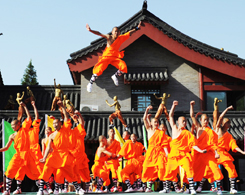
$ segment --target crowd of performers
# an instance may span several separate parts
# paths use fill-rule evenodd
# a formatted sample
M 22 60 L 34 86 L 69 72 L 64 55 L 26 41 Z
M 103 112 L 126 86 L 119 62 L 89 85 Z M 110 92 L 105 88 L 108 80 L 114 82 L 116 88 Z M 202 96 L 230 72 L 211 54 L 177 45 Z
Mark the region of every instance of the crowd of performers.
M 142 144 L 136 141 L 137 137 L 126 130 L 123 133 L 123 138 L 125 142 L 122 148 L 119 142 L 114 139 L 115 131 L 112 126 L 108 131 L 108 140 L 104 135 L 99 136 L 99 146 L 95 154 L 94 164 L 91 170 L 93 174 L 93 179 L 97 178 L 97 186 L 94 191 L 99 193 L 104 192 L 108 192 L 108 187 L 111 181 L 109 176 L 111 171 L 113 187 L 111 191 L 118 192 L 118 175 L 119 161 L 123 158 L 127 160 L 126 164 L 120 174 L 123 182 L 127 187 L 126 192 L 140 191 L 151 192 L 152 184 L 158 179 L 163 181 L 163 190 L 158 193 L 170 193 L 171 181 L 176 192 L 179 192 L 195 194 L 202 191 L 202 187 L 206 179 L 211 183 L 212 191 L 222 194 L 220 184 L 223 176 L 218 166 L 221 163 L 228 172 L 230 181 L 230 194 L 236 194 L 235 184 L 237 173 L 233 162 L 234 160 L 228 152 L 230 149 L 245 154 L 237 145 L 236 142 L 227 131 L 230 127 L 230 120 L 224 117 L 228 110 L 232 109 L 232 106 L 228 107 L 219 115 L 217 98 L 215 98 L 213 115 L 214 119 L 213 128 L 208 127 L 209 119 L 206 114 L 202 114 L 199 123 L 197 119 L 199 113 L 194 117 L 194 101 L 190 101 L 190 114 L 193 124 L 190 131 L 186 130 L 186 120 L 183 116 L 178 118 L 178 125 L 175 123 L 174 114 L 178 101 L 174 101 L 168 115 L 164 106 L 158 108 L 164 111 L 165 115 L 168 120 L 172 130 L 172 138 L 165 134 L 166 128 L 164 124 L 159 125 L 159 111 L 154 119 L 148 113 L 152 106 L 148 106 L 143 117 L 144 124 L 147 130 L 148 146 L 147 152 Z M 47 137 L 42 140 L 42 153 L 39 144 L 39 127 L 41 121 L 34 101 L 31 102 L 35 113 L 35 117 L 33 121 L 29 111 L 24 103 L 20 102 L 27 116 L 21 125 L 19 120 L 15 120 L 11 122 L 11 126 L 15 132 L 10 136 L 7 145 L 0 149 L 1 152 L 7 151 L 13 141 L 16 153 L 10 162 L 6 172 L 6 189 L 2 195 L 9 195 L 13 178 L 17 183 L 17 188 L 12 194 L 21 194 L 21 184 L 25 175 L 31 179 L 36 181 L 39 189 L 37 193 L 39 195 L 52 193 L 59 194 L 60 185 L 65 183 L 62 193 L 67 193 L 68 182 L 73 184 L 77 195 L 88 192 L 91 179 L 88 163 L 89 161 L 85 152 L 84 139 L 86 132 L 84 128 L 84 121 L 82 115 L 76 110 L 73 116 L 76 120 L 76 127 L 72 130 L 72 123 L 62 101 L 56 102 L 64 115 L 63 124 L 57 117 L 53 121 L 54 133 L 49 126 L 44 130 Z M 183 186 L 179 189 L 178 182 L 179 165 L 185 170 Z M 50 187 L 48 181 L 52 174 L 56 182 L 54 192 Z M 86 189 L 81 188 L 81 181 L 86 183 Z M 194 182 L 199 182 L 198 188 L 194 190 Z M 214 187 L 214 181 L 217 185 L 217 188 Z
M 129 131 L 124 131 L 123 136 L 125 142 L 123 146 L 114 138 L 113 119 L 118 117 L 126 129 L 128 128 L 120 112 L 120 106 L 115 95 L 113 105 L 106 102 L 110 107 L 115 106 L 115 112 L 110 117 L 110 128 L 108 132 L 108 140 L 104 135 L 99 136 L 99 146 L 95 154 L 94 164 L 91 170 L 94 178 L 98 178 L 95 192 L 101 193 L 104 185 L 107 192 L 110 184 L 109 174 L 112 173 L 113 192 L 118 191 L 118 174 L 119 160 L 123 158 L 127 160 L 126 164 L 120 173 L 122 180 L 127 186 L 126 192 L 139 191 L 151 192 L 152 185 L 157 178 L 163 181 L 163 190 L 158 193 L 169 193 L 172 181 L 175 191 L 179 192 L 195 194 L 202 191 L 202 187 L 206 179 L 211 183 L 212 191 L 217 191 L 217 195 L 222 193 L 220 185 L 223 177 L 218 165 L 222 164 L 228 172 L 230 181 L 230 194 L 237 193 L 235 186 L 237 174 L 233 163 L 234 159 L 228 152 L 230 149 L 245 154 L 237 145 L 235 141 L 227 131 L 230 127 L 230 120 L 223 117 L 232 106 L 224 110 L 220 117 L 217 108 L 218 99 L 215 99 L 214 122 L 212 129 L 208 127 L 209 119 L 206 114 L 202 114 L 199 123 L 194 113 L 194 101 L 190 101 L 190 115 L 193 123 L 191 131 L 186 130 L 186 117 L 179 117 L 177 126 L 174 119 L 174 112 L 178 102 L 174 101 L 169 115 L 165 106 L 166 100 L 171 96 L 164 93 L 162 97 L 154 96 L 162 101 L 155 117 L 151 119 L 148 112 L 152 107 L 147 107 L 143 119 L 147 130 L 148 146 L 147 152 L 142 144 L 138 142 L 135 134 L 130 135 Z M 87 156 L 85 152 L 84 139 L 86 132 L 84 128 L 84 121 L 80 113 L 73 110 L 73 106 L 65 95 L 63 103 L 61 99 L 63 92 L 54 80 L 55 94 L 51 109 L 55 110 L 57 104 L 62 115 L 63 125 L 60 119 L 54 118 L 53 125 L 55 131 L 51 133 L 51 128 L 47 127 L 45 131 L 47 137 L 42 142 L 42 153 L 39 144 L 39 131 L 40 121 L 33 93 L 27 88 L 35 115 L 34 122 L 25 104 L 22 100 L 25 92 L 17 94 L 17 101 L 19 105 L 19 114 L 16 120 L 12 121 L 11 125 L 15 133 L 10 136 L 7 144 L 0 151 L 5 152 L 13 141 L 16 153 L 10 162 L 6 172 L 6 189 L 2 195 L 9 195 L 13 178 L 17 181 L 17 188 L 12 194 L 21 194 L 21 183 L 25 175 L 36 182 L 39 188 L 37 195 L 41 195 L 50 193 L 59 194 L 60 185 L 65 182 L 63 193 L 67 193 L 67 182 L 72 183 L 77 194 L 83 194 L 87 192 L 91 178 Z M 111 77 L 115 85 L 118 86 L 118 77 L 127 72 L 127 67 L 125 62 L 121 60 L 124 55 L 123 51 L 119 51 L 120 46 L 134 33 L 141 28 L 141 21 L 137 27 L 121 35 L 118 27 L 114 27 L 111 34 L 103 34 L 98 31 L 92 30 L 87 23 L 86 27 L 88 31 L 107 40 L 107 45 L 103 54 L 93 69 L 93 74 L 87 86 L 87 91 L 92 93 L 92 85 L 110 63 L 119 70 Z M 165 134 L 166 128 L 164 124 L 159 125 L 159 119 L 163 111 L 172 129 L 171 137 Z M 183 186 L 178 189 L 178 174 L 180 165 L 185 171 Z M 56 182 L 54 193 L 50 188 L 48 181 L 52 174 Z M 12 95 L 5 109 L 14 108 L 13 98 Z M 23 113 L 26 113 L 27 117 L 21 125 L 20 123 Z M 78 125 L 72 130 L 72 123 L 68 116 Z M 86 183 L 86 190 L 81 188 L 81 181 Z M 194 182 L 199 182 L 198 188 L 194 190 Z M 217 189 L 214 188 L 214 181 L 217 185 Z

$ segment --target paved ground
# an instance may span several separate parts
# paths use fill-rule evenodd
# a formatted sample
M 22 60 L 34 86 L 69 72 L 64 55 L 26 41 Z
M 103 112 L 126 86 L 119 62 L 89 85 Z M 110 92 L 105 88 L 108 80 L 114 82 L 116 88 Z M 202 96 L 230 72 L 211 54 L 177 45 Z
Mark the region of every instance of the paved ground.
M 149 193 L 137 192 L 128 193 L 122 192 L 119 192 L 115 193 L 101 193 L 105 195 L 107 194 L 111 194 L 109 195 L 116 194 L 118 195 L 123 194 L 132 194 L 136 195 L 145 194 L 159 194 L 159 192 L 153 192 Z M 212 195 L 210 194 L 216 195 L 216 193 L 208 191 L 203 191 L 203 192 L 196 194 L 199 195 Z M 38 193 L 34 192 L 36 193 L 32 192 L 22 192 L 22 194 L 31 195 L 35 195 Z M 183 193 L 170 192 L 169 194 L 174 195 L 174 194 L 179 195 Z M 223 191 L 223 193 L 224 195 L 229 194 L 230 194 L 229 191 Z M 238 194 L 243 194 L 245 195 L 245 191 L 242 191 L 238 192 Z M 67 195 L 75 194 L 75 192 L 70 192 L 66 194 L 69 194 Z M 87 194 L 99 194 L 97 193 L 84 193 Z M 62 195 L 64 195 L 63 193 Z

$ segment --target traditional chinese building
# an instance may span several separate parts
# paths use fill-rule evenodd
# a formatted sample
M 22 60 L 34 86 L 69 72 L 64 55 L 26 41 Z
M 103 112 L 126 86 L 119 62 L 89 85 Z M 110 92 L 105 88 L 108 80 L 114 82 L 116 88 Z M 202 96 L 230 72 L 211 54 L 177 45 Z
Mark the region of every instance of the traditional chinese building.
M 219 105 L 220 111 L 223 111 L 228 105 L 234 105 L 234 111 L 229 111 L 226 116 L 231 119 L 231 127 L 229 131 L 237 141 L 238 145 L 243 149 L 244 141 L 245 109 L 245 60 L 232 53 L 211 46 L 194 39 L 180 32 L 147 10 L 146 2 L 144 2 L 142 9 L 137 13 L 119 26 L 121 33 L 125 33 L 134 28 L 142 21 L 142 28 L 131 35 L 130 38 L 123 43 L 120 49 L 125 51 L 125 57 L 122 59 L 126 62 L 129 72 L 119 79 L 119 87 L 116 87 L 110 77 L 116 71 L 115 67 L 109 65 L 105 71 L 96 81 L 93 85 L 92 93 L 86 92 L 86 87 L 92 75 L 92 68 L 96 64 L 106 45 L 106 40 L 102 38 L 95 40 L 88 46 L 71 54 L 67 62 L 74 84 L 71 86 L 61 86 L 62 90 L 73 103 L 76 108 L 81 111 L 85 121 L 85 127 L 87 134 L 85 139 L 86 151 L 92 166 L 95 151 L 97 147 L 97 140 L 99 135 L 107 135 L 109 123 L 108 116 L 115 110 L 107 105 L 105 100 L 112 104 L 114 96 L 118 96 L 123 116 L 130 129 L 130 133 L 135 133 L 142 142 L 143 138 L 143 116 L 145 108 L 149 105 L 153 105 L 153 115 L 161 102 L 155 98 L 154 93 L 159 97 L 164 93 L 171 94 L 171 96 L 167 101 L 167 110 L 171 108 L 173 100 L 178 100 L 179 104 L 176 109 L 175 118 L 182 115 L 187 118 L 187 129 L 190 129 L 192 123 L 189 116 L 190 100 L 196 100 L 195 111 L 201 111 L 210 115 L 210 127 L 212 123 L 213 100 L 215 96 L 223 101 Z M 46 114 L 53 115 L 56 117 L 60 117 L 59 111 L 51 112 L 50 109 L 54 95 L 54 88 L 47 86 L 33 86 L 31 88 L 37 100 L 36 105 L 42 119 L 40 134 L 40 139 L 44 134 L 45 124 L 44 119 Z M 0 119 L 4 119 L 10 122 L 18 115 L 17 105 L 15 105 L 15 110 L 3 110 L 10 95 L 16 96 L 16 92 L 26 91 L 25 86 L 6 86 L 0 86 Z M 240 180 L 245 180 L 245 174 L 244 158 L 241 154 L 233 154 Z M 115 126 L 122 135 L 124 128 L 119 120 L 115 118 Z M 164 116 L 160 118 L 160 122 L 165 122 L 168 128 L 167 134 L 171 135 L 170 126 Z M 245 190 L 245 185 L 240 183 L 240 190 Z M 224 183 L 229 182 L 224 179 Z

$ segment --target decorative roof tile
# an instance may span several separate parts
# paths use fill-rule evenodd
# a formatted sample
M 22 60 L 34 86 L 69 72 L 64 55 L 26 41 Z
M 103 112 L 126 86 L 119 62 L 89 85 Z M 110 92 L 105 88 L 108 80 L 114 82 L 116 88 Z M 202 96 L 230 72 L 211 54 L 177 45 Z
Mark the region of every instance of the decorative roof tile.
M 132 72 L 125 74 L 124 75 L 124 79 L 126 83 L 135 82 L 150 81 L 148 82 L 161 81 L 159 82 L 167 81 L 168 79 L 167 69 L 164 70 L 166 71 L 156 72 L 140 72 L 142 73 L 136 72 Z

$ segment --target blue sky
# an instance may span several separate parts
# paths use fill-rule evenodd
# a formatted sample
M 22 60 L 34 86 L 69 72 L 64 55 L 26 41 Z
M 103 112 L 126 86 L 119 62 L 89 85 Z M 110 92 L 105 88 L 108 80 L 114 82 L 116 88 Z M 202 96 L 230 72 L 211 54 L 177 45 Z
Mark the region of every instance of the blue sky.
M 87 46 L 98 37 L 87 31 L 85 27 L 87 22 L 93 30 L 98 30 L 103 33 L 108 33 L 114 26 L 118 26 L 127 20 L 142 8 L 143 0 L 105 0 L 101 1 L 97 0 L 91 0 L 87 1 L 83 0 L 42 0 L 38 1 L 28 0 L 0 0 L 0 33 L 4 33 L 0 38 L 0 69 L 3 79 L 5 85 L 18 85 L 31 58 L 36 71 L 39 84 L 44 85 L 53 85 L 54 78 L 62 85 L 68 85 L 73 84 L 66 60 L 70 58 L 70 54 Z M 170 0 L 148 0 L 148 10 L 165 22 L 185 34 L 193 38 L 212 46 L 219 48 L 223 48 L 227 51 L 237 54 L 241 58 L 245 59 L 245 30 L 243 22 L 245 15 L 244 9 L 245 5 L 245 1 L 241 0 Z

